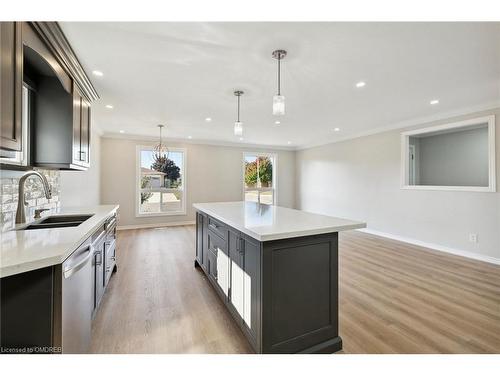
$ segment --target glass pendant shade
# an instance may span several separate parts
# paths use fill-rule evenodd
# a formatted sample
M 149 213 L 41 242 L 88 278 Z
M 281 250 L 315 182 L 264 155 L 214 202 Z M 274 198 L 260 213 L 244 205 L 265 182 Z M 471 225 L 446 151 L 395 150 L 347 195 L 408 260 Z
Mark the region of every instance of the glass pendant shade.
M 234 135 L 237 136 L 242 136 L 243 132 L 243 123 L 239 121 L 236 121 L 234 125 Z
M 284 115 L 285 113 L 285 97 L 282 95 L 276 95 L 274 96 L 273 97 L 273 115 Z

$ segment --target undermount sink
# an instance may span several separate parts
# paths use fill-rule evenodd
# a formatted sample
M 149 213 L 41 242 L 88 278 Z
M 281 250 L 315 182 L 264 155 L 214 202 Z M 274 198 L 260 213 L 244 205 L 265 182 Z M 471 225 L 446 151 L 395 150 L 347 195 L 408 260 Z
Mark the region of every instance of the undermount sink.
M 70 227 L 74 227 L 79 225 L 93 216 L 94 215 L 57 215 L 53 216 L 49 216 L 38 222 L 30 224 L 23 228 L 18 229 L 20 230 L 46 229 L 55 228 Z
M 44 219 L 38 223 L 36 224 L 51 224 L 74 222 L 78 222 L 82 223 L 94 215 L 55 215 L 53 216 L 49 216 Z

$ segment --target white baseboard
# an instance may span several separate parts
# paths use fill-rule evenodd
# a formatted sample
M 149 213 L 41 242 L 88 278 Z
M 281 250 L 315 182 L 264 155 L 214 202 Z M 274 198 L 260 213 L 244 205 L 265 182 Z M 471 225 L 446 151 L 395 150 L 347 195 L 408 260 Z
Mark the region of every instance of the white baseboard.
M 195 225 L 197 223 L 194 221 L 180 221 L 182 222 L 177 222 L 157 223 L 149 224 L 129 225 L 117 226 L 117 230 L 143 229 L 152 228 L 168 227 L 177 226 Z
M 366 228 L 357 230 L 362 232 L 403 242 L 423 247 L 430 249 L 448 253 L 455 255 L 460 256 L 493 264 L 500 265 L 500 259 L 493 257 L 470 252 L 468 251 L 455 249 L 444 246 L 426 242 L 406 237 L 388 233 Z

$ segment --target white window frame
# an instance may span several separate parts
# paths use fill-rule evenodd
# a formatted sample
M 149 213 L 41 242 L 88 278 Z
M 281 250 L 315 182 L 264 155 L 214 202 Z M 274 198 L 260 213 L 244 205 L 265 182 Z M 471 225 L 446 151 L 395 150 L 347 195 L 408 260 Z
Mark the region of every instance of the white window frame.
M 401 189 L 416 190 L 433 190 L 456 191 L 489 192 L 496 192 L 496 177 L 495 154 L 495 116 L 491 115 L 462 121 L 433 126 L 401 133 Z M 488 128 L 488 167 L 489 171 L 488 176 L 488 186 L 444 186 L 422 185 L 409 185 L 409 136 L 438 131 L 446 130 L 476 125 L 486 123 Z
M 186 215 L 187 187 L 187 176 L 186 172 L 187 160 L 187 148 L 178 148 L 168 147 L 169 151 L 174 152 L 183 152 L 183 160 L 181 172 L 182 180 L 182 193 L 181 210 L 167 212 L 141 213 L 140 210 L 140 196 L 141 190 L 140 186 L 141 176 L 141 151 L 150 151 L 153 146 L 143 145 L 138 145 L 136 148 L 136 177 L 135 182 L 136 186 L 135 191 L 135 211 L 136 217 L 148 217 L 167 216 Z M 164 188 L 162 189 L 151 189 L 151 192 L 173 192 L 181 190 L 179 189 L 168 189 Z
M 244 151 L 242 157 L 242 200 L 245 201 L 245 194 L 247 190 L 252 191 L 257 191 L 261 192 L 268 191 L 273 191 L 273 205 L 277 205 L 278 199 L 278 195 L 277 191 L 278 183 L 277 171 L 278 161 L 278 155 L 275 153 L 253 152 L 250 152 Z M 273 158 L 273 188 L 253 188 L 247 189 L 245 186 L 245 158 L 248 156 L 260 156 Z M 260 193 L 259 195 L 259 201 L 260 199 Z

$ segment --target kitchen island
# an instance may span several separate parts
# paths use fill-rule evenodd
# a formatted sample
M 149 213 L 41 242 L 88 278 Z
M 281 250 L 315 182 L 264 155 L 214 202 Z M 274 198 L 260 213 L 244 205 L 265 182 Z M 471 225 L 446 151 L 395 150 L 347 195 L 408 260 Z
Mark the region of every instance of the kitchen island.
M 338 330 L 338 232 L 366 227 L 365 223 L 310 213 L 292 209 L 249 202 L 224 202 L 220 203 L 198 203 L 193 205 L 197 211 L 196 246 L 195 266 L 201 268 L 254 349 L 256 353 L 330 353 L 342 349 L 342 342 Z

